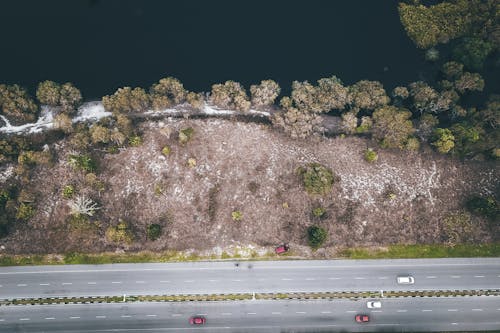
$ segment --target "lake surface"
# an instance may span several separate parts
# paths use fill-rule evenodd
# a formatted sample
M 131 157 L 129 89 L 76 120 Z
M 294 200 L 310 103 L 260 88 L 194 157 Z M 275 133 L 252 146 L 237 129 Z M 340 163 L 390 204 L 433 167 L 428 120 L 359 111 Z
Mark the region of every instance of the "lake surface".
M 348 85 L 362 79 L 380 80 L 388 91 L 397 85 L 425 78 L 433 67 L 422 59 L 422 51 L 418 51 L 406 35 L 399 20 L 396 0 L 302 1 L 267 0 L 237 1 L 233 0 L 205 1 L 186 1 L 76 0 L 54 0 L 32 1 L 21 0 L 0 2 L 0 28 L 2 32 L 0 55 L 0 83 L 18 83 L 34 91 L 38 82 L 48 79 L 60 82 L 70 81 L 80 88 L 87 101 L 112 93 L 120 86 L 140 86 L 146 88 L 162 77 L 173 76 L 181 80 L 187 89 L 195 91 L 209 91 L 212 84 L 231 79 L 243 83 L 248 90 L 249 85 L 270 78 L 277 81 L 288 94 L 292 80 L 308 80 L 313 82 L 322 77 L 337 75 Z

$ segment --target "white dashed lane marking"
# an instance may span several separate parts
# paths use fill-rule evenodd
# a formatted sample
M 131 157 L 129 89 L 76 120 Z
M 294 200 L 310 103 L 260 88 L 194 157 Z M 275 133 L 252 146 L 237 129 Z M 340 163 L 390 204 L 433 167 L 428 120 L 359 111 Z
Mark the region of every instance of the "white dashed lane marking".
M 379 310 L 372 310 L 371 312 L 377 313 L 381 313 L 383 311 Z
M 27 286 L 27 284 L 17 284 L 18 287 L 23 287 Z
M 97 283 L 95 282 L 89 282 L 86 284 L 90 285 L 94 285 Z
M 55 317 L 45 317 L 47 318 L 43 318 L 46 320 L 55 320 Z
M 314 278 L 307 278 L 304 280 L 310 281 L 317 280 Z
M 435 276 L 426 276 L 426 278 L 430 279 L 434 279 L 437 277 Z
M 483 311 L 483 309 L 482 309 L 474 308 L 476 309 L 472 309 L 472 311 Z
M 280 280 L 285 281 L 290 281 L 293 279 L 287 278 L 283 278 Z
M 120 284 L 123 282 L 119 281 L 113 281 L 110 283 L 115 284 Z
M 273 315 L 279 315 L 282 313 L 280 312 L 272 312 Z
M 378 277 L 378 279 L 388 279 L 388 277 Z
M 397 310 L 397 312 L 407 312 L 407 310 Z
M 342 278 L 334 277 L 331 277 L 327 279 L 331 280 L 339 280 Z
M 221 315 L 232 315 L 232 313 L 221 313 Z
M 255 315 L 257 314 L 253 312 L 249 312 L 249 313 L 246 314 L 248 315 Z
M 143 284 L 146 282 L 144 281 L 134 281 L 139 284 Z
M 29 318 L 21 318 L 18 320 L 23 321 L 28 321 L 31 319 Z
M 121 318 L 129 318 L 132 316 L 128 315 L 121 315 Z
M 366 278 L 362 277 L 355 277 L 356 280 L 363 280 Z
M 194 280 L 184 280 L 185 283 L 190 283 L 194 282 Z
M 50 286 L 50 283 L 42 283 L 38 284 L 41 286 Z
M 452 276 L 450 277 L 452 278 L 461 278 L 461 276 L 454 275 Z
M 106 316 L 100 315 L 99 315 L 95 317 L 101 319 L 106 318 Z
M 148 314 L 147 317 L 155 317 L 158 315 L 154 314 Z
M 62 285 L 72 285 L 72 283 L 68 283 L 64 282 L 66 283 L 62 283 Z
M 320 313 L 324 314 L 328 314 L 332 312 L 330 311 L 323 311 Z
M 473 277 L 478 278 L 483 278 L 486 276 L 482 275 L 476 275 Z
M 425 309 L 420 311 L 424 312 L 431 312 L 434 310 L 427 309 Z
M 70 317 L 70 319 L 80 319 L 80 317 L 78 316 L 74 316 Z
M 456 309 L 448 309 L 448 312 L 455 312 L 459 310 Z
M 173 317 L 178 317 L 182 315 L 180 314 L 175 313 L 177 314 L 172 314 Z
M 295 313 L 299 314 L 306 314 L 306 312 L 298 311 L 298 312 Z
M 346 311 L 346 313 L 354 313 L 358 312 L 353 310 L 350 310 Z

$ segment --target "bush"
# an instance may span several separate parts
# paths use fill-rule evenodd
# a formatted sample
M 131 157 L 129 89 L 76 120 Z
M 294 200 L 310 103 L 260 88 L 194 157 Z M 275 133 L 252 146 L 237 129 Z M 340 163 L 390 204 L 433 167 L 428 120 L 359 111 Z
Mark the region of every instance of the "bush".
M 166 156 L 170 155 L 171 151 L 171 148 L 167 145 L 163 147 L 161 152 L 162 152 L 163 155 Z
M 309 226 L 307 230 L 308 242 L 310 247 L 314 249 L 318 248 L 326 241 L 327 237 L 327 232 L 323 228 L 316 226 Z
M 317 163 L 312 163 L 303 168 L 299 168 L 298 171 L 299 174 L 302 178 L 306 191 L 310 194 L 315 194 L 322 195 L 326 194 L 330 192 L 333 184 L 334 179 L 332 171 L 321 165 Z
M 31 204 L 22 202 L 17 209 L 16 218 L 18 220 L 26 221 L 33 217 L 35 213 L 35 209 Z
M 38 111 L 38 107 L 29 95 L 26 90 L 17 85 L 8 86 L 0 83 L 0 110 L 2 110 L 4 115 L 12 125 L 21 125 L 21 124 L 35 121 Z
M 185 144 L 191 140 L 194 134 L 194 129 L 190 127 L 179 130 L 179 136 L 178 134 L 179 141 L 181 144 Z
M 195 158 L 189 158 L 187 162 L 187 165 L 191 168 L 197 167 L 196 166 L 197 162 Z
M 445 154 L 449 152 L 450 150 L 454 148 L 455 144 L 455 138 L 451 131 L 449 129 L 437 128 L 434 132 L 434 141 L 432 144 L 440 153 Z
M 176 105 L 184 102 L 186 99 L 187 92 L 184 88 L 182 83 L 178 79 L 171 77 L 161 79 L 157 84 L 153 85 L 150 90 L 151 97 L 153 101 L 153 108 L 156 110 L 160 110 L 168 107 L 172 105 Z
M 488 56 L 494 49 L 493 44 L 488 41 L 483 40 L 479 38 L 466 38 L 458 45 L 453 49 L 453 56 L 456 61 L 464 64 L 467 68 L 472 70 L 479 71 L 483 68 L 485 60 Z
M 326 209 L 322 207 L 317 207 L 312 210 L 313 217 L 314 216 L 318 218 L 323 218 L 326 213 Z
M 62 193 L 63 198 L 68 199 L 72 198 L 75 193 L 75 190 L 73 186 L 72 185 L 68 185 L 64 187 Z
M 115 113 L 123 113 L 141 112 L 145 111 L 149 108 L 150 104 L 150 96 L 141 88 L 137 88 L 123 87 L 125 88 L 120 88 L 112 95 L 102 97 L 102 102 L 105 110 Z
M 242 220 L 243 216 L 242 212 L 238 210 L 231 212 L 231 216 L 233 220 L 234 221 L 238 221 Z
M 157 224 L 151 224 L 147 226 L 147 238 L 153 241 L 158 239 L 161 235 L 162 230 L 161 225 Z
M 132 232 L 128 223 L 120 219 L 118 224 L 116 226 L 112 226 L 108 227 L 105 234 L 106 238 L 109 242 L 130 244 L 134 241 L 134 236 Z
M 99 143 L 103 143 L 105 144 L 109 142 L 110 140 L 110 132 L 106 127 L 99 125 L 96 124 L 91 127 L 89 132 L 93 143 L 95 144 Z
M 443 227 L 444 235 L 449 243 L 453 245 L 456 244 L 471 241 L 471 236 L 473 228 L 471 217 L 468 213 L 462 212 L 450 214 L 443 219 L 442 223 Z
M 373 149 L 369 148 L 365 151 L 364 156 L 365 160 L 370 163 L 375 162 L 378 160 L 378 155 Z
M 493 220 L 498 220 L 500 212 L 500 205 L 494 197 L 484 197 L 474 196 L 467 201 L 466 206 L 469 211 L 475 214 L 483 216 Z
M 129 145 L 132 147 L 137 147 L 141 145 L 142 143 L 142 138 L 140 136 L 136 135 L 133 135 L 128 138 Z
M 200 93 L 189 92 L 186 97 L 186 101 L 195 109 L 197 110 L 201 110 L 203 109 L 205 100 L 203 95 L 204 94 Z
M 88 172 L 95 172 L 96 168 L 97 168 L 96 163 L 89 155 L 84 154 L 82 155 L 70 155 L 68 160 L 69 164 L 73 166 L 73 168 L 82 170 Z

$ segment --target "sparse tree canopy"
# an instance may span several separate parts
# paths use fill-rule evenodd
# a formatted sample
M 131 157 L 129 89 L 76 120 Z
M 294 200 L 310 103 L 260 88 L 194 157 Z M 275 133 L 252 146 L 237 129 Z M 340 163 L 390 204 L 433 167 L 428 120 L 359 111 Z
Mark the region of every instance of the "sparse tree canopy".
M 227 81 L 223 84 L 214 84 L 212 87 L 212 92 L 210 98 L 211 102 L 217 106 L 222 108 L 226 108 L 241 111 L 248 111 L 250 108 L 250 102 L 247 95 L 245 90 L 241 84 L 237 82 L 233 81 Z
M 255 107 L 259 107 L 266 106 L 273 104 L 275 100 L 279 95 L 281 90 L 279 86 L 275 81 L 271 80 L 264 80 L 258 85 L 253 85 L 250 87 L 251 97 L 251 102 Z
M 341 115 L 342 120 L 341 125 L 341 126 L 343 133 L 347 134 L 351 134 L 356 133 L 356 130 L 358 122 L 358 118 L 357 118 L 355 113 L 353 112 L 346 112 Z
M 17 125 L 35 121 L 38 110 L 37 106 L 29 95 L 26 90 L 15 84 L 10 86 L 8 85 L 0 84 L 0 109 L 4 116 L 13 124 Z
M 316 114 L 305 111 L 302 111 L 296 108 L 291 107 L 282 112 L 277 113 L 273 115 L 272 120 L 273 126 L 283 129 L 285 133 L 289 135 L 293 138 L 300 138 L 302 139 L 310 136 L 315 133 L 319 133 L 323 131 L 322 125 L 322 118 Z
M 302 82 L 294 81 L 292 84 L 292 90 L 291 99 L 296 107 L 300 110 L 315 113 L 321 113 L 328 112 L 333 109 L 343 110 L 348 105 L 351 103 L 351 96 L 349 93 L 349 89 L 343 86 L 341 80 L 334 76 L 318 80 L 318 86 L 314 86 L 306 81 Z
M 448 80 L 455 80 L 461 76 L 463 72 L 463 64 L 453 61 L 452 61 L 445 63 L 442 67 L 442 71 L 445 76 Z
M 411 112 L 404 108 L 399 108 L 390 105 L 378 108 L 373 114 L 373 121 L 372 134 L 375 139 L 380 140 L 384 147 L 385 146 L 391 148 L 397 147 L 403 149 L 408 139 L 415 131 L 411 119 Z

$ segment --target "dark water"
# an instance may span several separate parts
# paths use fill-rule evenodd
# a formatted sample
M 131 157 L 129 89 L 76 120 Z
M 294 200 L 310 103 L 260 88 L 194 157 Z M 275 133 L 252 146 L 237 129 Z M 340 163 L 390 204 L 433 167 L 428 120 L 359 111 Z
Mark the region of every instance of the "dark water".
M 87 100 L 114 92 L 120 86 L 141 86 L 146 88 L 162 77 L 174 76 L 180 79 L 188 90 L 209 91 L 212 84 L 231 79 L 243 83 L 246 87 L 263 79 L 271 78 L 279 82 L 286 94 L 293 79 L 315 81 L 323 76 L 338 75 L 347 85 L 362 79 L 380 80 L 387 89 L 424 78 L 432 67 L 423 60 L 422 52 L 417 50 L 405 34 L 397 14 L 397 0 L 304 1 L 266 0 L 239 1 L 233 0 L 194 1 L 70 0 L 48 0 L 24 1 L 1 1 L 0 6 L 0 83 L 19 83 L 34 90 L 38 82 L 48 79 L 60 82 L 70 81 L 80 88 Z

